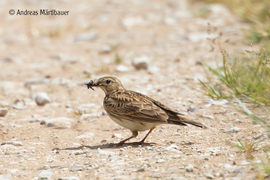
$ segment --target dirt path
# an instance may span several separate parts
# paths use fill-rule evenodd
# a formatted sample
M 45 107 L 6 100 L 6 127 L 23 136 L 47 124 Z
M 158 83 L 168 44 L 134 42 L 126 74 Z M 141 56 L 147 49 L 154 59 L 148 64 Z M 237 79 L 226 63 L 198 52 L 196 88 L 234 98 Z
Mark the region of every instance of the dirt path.
M 215 60 L 220 60 L 220 52 L 217 42 L 232 55 L 242 54 L 247 47 L 243 43 L 241 31 L 243 27 L 232 14 L 220 5 L 211 5 L 208 18 L 194 16 L 200 11 L 198 7 L 189 4 L 185 1 L 146 1 L 142 0 L 124 1 L 82 1 L 78 4 L 75 0 L 57 2 L 49 1 L 25 1 L 20 2 L 2 1 L 0 14 L 3 19 L 0 23 L 0 35 L 1 39 L 0 52 L 0 106 L 9 108 L 6 117 L 0 117 L 0 179 L 70 179 L 208 179 L 254 179 L 256 175 L 253 167 L 248 165 L 244 154 L 238 150 L 227 145 L 226 141 L 236 142 L 238 138 L 255 137 L 265 132 L 260 126 L 254 125 L 250 119 L 234 110 L 226 101 L 212 101 L 196 90 L 202 88 L 196 78 L 205 79 L 202 61 L 215 65 Z M 119 77 L 125 87 L 148 95 L 179 111 L 186 113 L 189 118 L 199 119 L 210 128 L 205 130 L 194 127 L 183 127 L 166 125 L 157 127 L 146 141 L 157 144 L 153 146 L 124 146 L 120 148 L 109 148 L 107 144 L 117 142 L 129 136 L 130 132 L 115 124 L 104 112 L 102 102 L 104 95 L 101 90 L 87 90 L 83 83 L 107 74 Z M 8 15 L 10 9 L 25 11 L 39 11 L 41 7 L 69 12 L 67 16 L 23 15 Z M 46 92 L 51 102 L 45 106 L 36 106 L 35 97 L 38 92 Z M 146 59 L 149 70 L 136 70 L 131 63 L 136 58 Z M 237 132 L 225 133 L 233 127 Z M 146 132 L 140 134 L 137 140 L 141 139 Z M 258 147 L 257 156 L 263 151 Z

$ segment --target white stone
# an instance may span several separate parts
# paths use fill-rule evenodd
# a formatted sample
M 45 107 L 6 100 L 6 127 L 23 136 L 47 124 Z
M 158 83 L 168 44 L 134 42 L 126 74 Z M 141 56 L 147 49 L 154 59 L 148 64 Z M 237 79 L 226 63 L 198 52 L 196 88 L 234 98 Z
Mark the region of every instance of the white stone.
M 152 66 L 148 67 L 148 68 L 147 72 L 151 73 L 155 73 L 161 70 L 160 69 L 160 68 L 156 66 Z
M 260 160 L 254 161 L 248 162 L 250 161 L 245 160 L 241 162 L 240 165 L 247 165 L 251 163 L 261 163 L 261 161 Z
M 210 119 L 215 120 L 215 118 L 213 116 L 209 115 L 201 115 L 201 117 Z
M 237 127 L 233 127 L 228 130 L 223 131 L 226 133 L 235 133 L 239 131 L 241 129 Z
M 163 159 L 159 159 L 155 162 L 158 163 L 162 163 L 166 161 Z
M 224 168 L 227 169 L 233 169 L 237 166 L 233 166 L 229 164 L 224 164 Z
M 170 146 L 165 149 L 169 150 L 174 149 L 179 149 L 179 147 L 177 145 L 173 144 L 170 145 Z
M 22 146 L 22 143 L 19 141 L 4 141 L 6 142 L 2 142 L 1 145 L 10 144 L 11 144 L 15 146 Z
M 60 118 L 48 119 L 50 120 L 45 120 L 45 125 L 48 127 L 58 126 L 59 128 L 59 126 L 63 127 L 67 127 L 69 128 L 73 119 L 68 118 L 64 117 L 58 117 Z
M 0 103 L 0 107 L 4 108 L 5 107 L 7 108 L 11 105 L 6 101 L 1 101 Z
M 38 175 L 39 179 L 41 180 L 50 179 L 52 175 L 52 172 L 47 170 L 45 170 L 41 171 Z
M 10 174 L 1 174 L 0 176 L 0 180 L 12 180 L 12 175 Z
M 70 177 L 65 177 L 59 179 L 66 180 L 79 180 L 79 178 L 75 176 L 68 176 Z
M 86 133 L 82 135 L 76 137 L 77 139 L 88 138 L 92 138 L 94 135 L 94 133 Z
M 72 163 L 71 166 L 71 171 L 82 171 L 84 167 L 81 163 Z
M 214 176 L 212 174 L 208 173 L 206 173 L 205 176 L 207 179 L 214 179 Z
M 78 35 L 74 37 L 74 41 L 76 42 L 83 41 L 92 41 L 97 39 L 98 37 L 98 35 L 96 31 L 94 30 L 90 30 L 89 32 Z
M 41 78 L 37 79 L 31 79 L 25 82 L 25 87 L 29 88 L 30 87 L 33 85 L 36 85 L 45 84 L 49 82 L 49 80 L 45 78 Z
M 129 71 L 129 68 L 123 65 L 119 65 L 116 67 L 116 71 L 119 72 L 125 72 Z
M 77 150 L 72 152 L 71 151 L 70 155 L 78 155 L 85 154 L 85 152 L 81 150 Z
M 127 17 L 123 19 L 122 22 L 122 23 L 124 26 L 129 28 L 136 25 L 142 25 L 144 22 L 142 18 L 140 17 Z
M 139 70 L 142 69 L 147 70 L 148 68 L 148 64 L 150 60 L 147 56 L 141 56 L 143 57 L 135 58 L 132 63 L 132 64 L 135 68 L 135 69 Z
M 98 105 L 94 103 L 90 103 L 88 104 L 82 104 L 78 107 L 94 107 Z
M 107 54 L 111 52 L 111 47 L 107 45 L 104 45 L 99 52 L 101 54 Z
M 116 138 L 115 137 L 119 138 L 123 138 L 121 134 L 114 133 L 112 136 L 112 138 Z
M 41 106 L 45 106 L 43 105 L 50 103 L 50 100 L 48 96 L 45 92 L 41 92 L 37 94 L 36 95 L 35 100 L 37 104 L 37 105 Z
M 95 150 L 95 153 L 103 155 L 113 155 L 116 153 L 109 151 L 101 150 L 99 147 L 96 152 Z
M 188 164 L 186 167 L 186 171 L 189 172 L 193 172 L 194 168 L 195 167 L 191 164 Z
M 219 99 L 215 101 L 213 101 L 213 104 L 218 105 L 223 105 L 231 103 L 227 100 L 225 99 Z
M 176 20 L 175 19 L 170 17 L 167 17 L 164 19 L 164 23 L 167 25 L 176 25 Z
M 91 118 L 96 118 L 100 116 L 100 115 L 96 113 L 91 113 L 93 114 L 85 114 L 81 115 L 80 120 L 85 120 Z
M 68 63 L 75 64 L 79 61 L 79 58 L 73 57 L 75 58 L 71 58 L 66 60 Z

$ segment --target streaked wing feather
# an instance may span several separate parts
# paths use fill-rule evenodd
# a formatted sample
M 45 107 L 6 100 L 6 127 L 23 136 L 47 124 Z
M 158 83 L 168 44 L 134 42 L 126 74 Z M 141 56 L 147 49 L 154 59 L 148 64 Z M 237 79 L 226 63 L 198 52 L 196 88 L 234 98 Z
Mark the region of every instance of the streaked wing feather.
M 165 105 L 159 102 L 154 100 L 153 98 L 152 101 L 152 102 L 159 107 L 164 110 L 171 113 L 171 114 L 175 114 L 184 116 L 185 115 L 181 113 L 173 110 Z
M 145 99 L 145 97 L 138 93 L 134 94 L 134 92 L 132 91 L 124 91 L 120 93 L 119 92 L 113 93 L 106 97 L 105 98 L 104 102 L 104 106 L 108 114 L 111 115 L 115 117 L 120 117 L 123 119 L 134 121 L 144 122 L 161 123 L 166 123 L 168 118 L 168 116 L 164 111 L 149 100 Z

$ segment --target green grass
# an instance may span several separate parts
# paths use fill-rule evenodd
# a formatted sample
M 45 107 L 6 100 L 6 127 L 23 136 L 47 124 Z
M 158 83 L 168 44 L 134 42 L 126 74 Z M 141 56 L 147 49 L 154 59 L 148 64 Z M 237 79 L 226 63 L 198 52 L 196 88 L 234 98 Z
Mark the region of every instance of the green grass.
M 253 104 L 259 107 L 270 107 L 270 70 L 269 66 L 270 56 L 263 48 L 260 52 L 248 51 L 249 57 L 244 58 L 232 59 L 229 56 L 226 51 L 222 51 L 222 66 L 217 65 L 216 69 L 204 63 L 208 81 L 206 82 L 200 81 L 204 89 L 202 93 L 215 99 L 228 99 L 237 103 L 230 103 L 235 106 L 236 110 L 248 116 L 256 123 L 260 125 L 270 134 L 270 124 L 264 119 L 262 119 L 255 115 L 249 110 L 247 108 L 243 102 Z M 242 143 L 238 138 L 238 143 L 227 142 L 229 145 L 237 148 L 245 152 L 246 159 L 252 161 L 254 158 L 253 152 L 255 148 L 261 140 L 257 141 L 253 139 L 250 141 L 246 140 Z M 262 173 L 270 175 L 270 161 L 266 151 L 267 161 L 263 160 L 262 163 L 250 163 L 254 167 L 256 171 L 258 179 L 264 179 Z
M 263 49 L 259 53 L 249 52 L 251 59 L 230 59 L 225 50 L 222 52 L 223 62 L 221 67 L 213 68 L 206 64 L 205 64 L 208 82 L 204 82 L 199 80 L 204 87 L 206 91 L 203 91 L 204 94 L 213 98 L 220 99 L 228 99 L 234 97 L 240 98 L 247 102 L 263 105 L 270 106 L 270 71 L 269 64 L 270 56 Z M 209 72 L 215 75 L 218 81 L 210 76 Z

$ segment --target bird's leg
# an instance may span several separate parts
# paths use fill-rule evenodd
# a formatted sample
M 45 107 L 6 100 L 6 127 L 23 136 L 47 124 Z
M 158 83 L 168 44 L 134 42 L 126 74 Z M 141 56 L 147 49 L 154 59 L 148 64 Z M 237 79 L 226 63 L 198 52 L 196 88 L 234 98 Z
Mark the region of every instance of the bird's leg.
M 117 145 L 117 146 L 121 146 L 127 141 L 138 136 L 138 131 L 132 131 L 132 136 L 119 142 Z
M 152 128 L 151 128 L 147 134 L 147 135 L 138 143 L 143 144 L 145 140 L 152 131 L 153 130 L 156 128 L 154 127 Z

